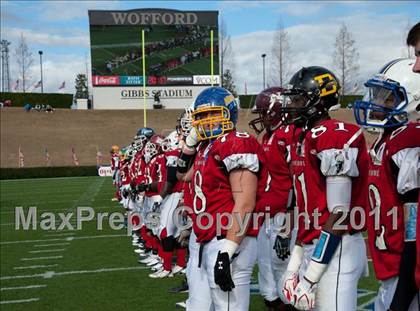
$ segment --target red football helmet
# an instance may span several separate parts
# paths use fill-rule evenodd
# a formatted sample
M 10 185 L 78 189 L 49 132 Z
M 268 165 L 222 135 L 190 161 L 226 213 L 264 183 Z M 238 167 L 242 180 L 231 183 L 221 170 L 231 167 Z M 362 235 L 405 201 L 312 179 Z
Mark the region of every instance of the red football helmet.
M 279 127 L 282 123 L 283 115 L 281 111 L 282 105 L 282 95 L 283 89 L 280 87 L 270 87 L 270 88 L 263 90 L 257 97 L 254 105 L 252 109 L 252 113 L 259 114 L 259 116 L 249 122 L 249 126 L 259 135 L 264 129 L 269 131 L 273 131 Z

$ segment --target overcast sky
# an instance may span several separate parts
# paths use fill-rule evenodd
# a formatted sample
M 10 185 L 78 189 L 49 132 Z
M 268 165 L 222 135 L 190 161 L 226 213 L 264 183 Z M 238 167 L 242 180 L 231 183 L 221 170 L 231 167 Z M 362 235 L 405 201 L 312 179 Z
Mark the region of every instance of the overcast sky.
M 225 22 L 232 40 L 235 82 L 239 93 L 243 93 L 246 82 L 249 94 L 259 92 L 262 88 L 262 63 L 261 54 L 266 53 L 267 82 L 271 74 L 270 67 L 273 35 L 280 18 L 290 36 L 291 53 L 290 72 L 297 71 L 301 66 L 318 65 L 334 69 L 332 58 L 335 37 L 341 24 L 345 23 L 353 35 L 360 55 L 359 81 L 365 80 L 387 62 L 398 57 L 405 57 L 409 54 L 404 40 L 410 27 L 419 21 L 420 2 L 380 1 L 361 2 L 355 1 L 334 2 L 330 1 L 319 2 L 231 1 L 216 1 L 212 2 L 196 1 L 144 1 L 140 2 L 132 1 L 7 1 L 1 0 L 1 38 L 12 42 L 10 49 L 11 84 L 18 78 L 14 53 L 19 36 L 24 35 L 34 56 L 34 62 L 31 75 L 33 84 L 40 80 L 40 74 L 38 50 L 43 50 L 44 92 L 56 92 L 63 81 L 67 82 L 65 92 L 74 93 L 74 81 L 77 73 L 85 73 L 87 64 L 90 69 L 88 9 L 100 9 L 167 8 L 185 10 L 220 10 L 220 16 Z

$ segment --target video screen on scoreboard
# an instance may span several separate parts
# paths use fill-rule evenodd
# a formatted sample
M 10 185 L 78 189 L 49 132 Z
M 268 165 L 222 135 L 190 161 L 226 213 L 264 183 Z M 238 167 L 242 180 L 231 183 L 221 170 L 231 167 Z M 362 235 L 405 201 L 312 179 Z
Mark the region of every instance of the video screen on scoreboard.
M 92 81 L 95 86 L 126 85 L 143 85 L 143 69 L 142 30 L 144 30 L 144 51 L 146 68 L 146 85 L 187 85 L 211 83 L 211 79 L 207 79 L 211 74 L 211 31 L 213 31 L 213 76 L 219 76 L 219 49 L 217 19 L 217 12 L 207 12 L 203 22 L 202 14 L 190 11 L 161 10 L 100 11 L 90 11 L 90 30 L 92 73 Z M 91 17 L 94 13 L 103 15 L 108 13 L 107 18 Z

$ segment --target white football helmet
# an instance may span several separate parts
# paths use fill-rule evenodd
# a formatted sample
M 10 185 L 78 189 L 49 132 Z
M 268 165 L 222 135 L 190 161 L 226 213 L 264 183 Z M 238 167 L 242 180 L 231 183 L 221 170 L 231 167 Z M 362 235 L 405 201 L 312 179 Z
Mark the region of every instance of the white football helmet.
M 382 68 L 379 73 L 375 75 L 364 84 L 368 89 L 362 100 L 356 101 L 354 111 L 357 123 L 367 127 L 384 128 L 400 126 L 411 120 L 419 120 L 420 116 L 420 74 L 412 72 L 413 63 L 416 60 L 405 58 L 393 60 Z
M 164 138 L 161 145 L 162 149 L 163 152 L 167 152 L 173 150 L 175 150 L 179 148 L 179 143 L 180 139 L 179 138 L 179 134 L 176 132 L 178 131 L 174 131 Z
M 184 137 L 188 136 L 192 127 L 192 123 L 193 119 L 192 115 L 193 111 L 193 108 L 186 108 L 179 120 L 181 133 Z

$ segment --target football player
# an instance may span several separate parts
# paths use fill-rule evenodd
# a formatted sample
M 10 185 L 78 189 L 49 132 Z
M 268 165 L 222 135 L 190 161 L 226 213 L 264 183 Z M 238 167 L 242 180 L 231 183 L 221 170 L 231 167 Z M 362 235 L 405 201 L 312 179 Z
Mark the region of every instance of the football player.
M 110 152 L 111 156 L 111 169 L 113 173 L 112 179 L 113 183 L 113 185 L 117 188 L 115 194 L 114 198 L 110 199 L 113 201 L 120 201 L 121 197 L 120 198 L 119 190 L 117 186 L 119 182 L 119 174 L 118 170 L 119 164 L 119 153 L 120 149 L 118 145 L 113 145 L 111 148 Z
M 414 52 L 416 59 L 416 60 L 412 68 L 413 72 L 420 73 L 420 22 L 419 22 L 411 28 L 407 36 L 407 37 L 406 41 L 408 46 L 410 46 L 414 47 Z
M 303 68 L 294 74 L 284 94 L 284 105 L 285 121 L 294 125 L 299 130 L 294 132 L 291 148 L 291 165 L 297 205 L 299 214 L 297 218 L 298 226 L 297 239 L 283 280 L 283 291 L 288 300 L 299 310 L 357 310 L 357 287 L 358 281 L 366 271 L 367 263 L 365 244 L 360 231 L 365 226 L 358 219 L 364 211 L 366 197 L 364 192 L 367 179 L 368 163 L 365 140 L 361 130 L 357 126 L 329 118 L 329 110 L 337 108 L 340 88 L 338 80 L 332 72 L 322 67 L 312 66 Z
M 178 181 L 176 175 L 177 164 L 180 151 L 179 146 L 180 137 L 176 131 L 169 134 L 162 142 L 162 149 L 163 153 L 157 156 L 156 164 L 161 167 L 162 182 L 158 183 L 157 187 L 159 191 L 158 199 L 156 199 L 152 208 L 153 212 L 160 214 L 159 220 L 160 220 L 159 228 L 157 233 L 162 247 L 162 255 L 163 265 L 162 269 L 150 275 L 151 278 L 163 278 L 174 275 L 181 272 L 186 266 L 185 257 L 185 248 L 176 247 L 177 229 L 174 220 L 176 209 L 181 198 L 183 185 L 182 181 Z M 172 269 L 172 254 L 177 249 L 177 263 Z
M 366 82 L 367 92 L 363 99 L 355 103 L 355 118 L 358 123 L 368 128 L 373 128 L 380 132 L 379 136 L 370 148 L 369 175 L 368 185 L 370 209 L 368 220 L 368 227 L 369 245 L 376 276 L 382 282 L 375 303 L 375 310 L 419 310 L 419 307 L 414 275 L 416 252 L 415 248 L 417 211 L 420 182 L 420 165 L 419 161 L 420 147 L 420 124 L 416 122 L 419 118 L 420 90 L 420 75 L 412 71 L 414 61 L 410 59 L 396 59 L 385 65 L 379 72 Z
M 414 47 L 414 52 L 416 59 L 415 65 L 412 67 L 413 72 L 420 74 L 420 22 L 411 28 L 407 36 L 407 40 L 406 41 L 408 46 Z M 418 238 L 420 234 L 420 213 L 418 213 L 417 224 L 417 229 L 416 231 L 417 237 L 416 241 L 417 245 L 416 268 L 415 275 L 416 280 L 417 288 L 420 289 L 420 254 L 419 256 L 420 250 L 420 238 Z M 420 202 L 420 192 L 419 194 L 419 204 Z
M 153 218 L 152 209 L 155 202 L 159 202 L 161 198 L 160 198 L 158 190 L 158 184 L 162 182 L 163 178 L 161 172 L 161 164 L 156 162 L 158 156 L 161 152 L 161 144 L 164 137 L 154 134 L 146 144 L 144 152 L 144 158 L 146 163 L 145 174 L 137 187 L 138 192 L 144 192 L 144 197 L 142 209 L 142 218 L 145 223 L 142 233 L 142 236 L 146 243 L 145 244 L 146 248 L 153 250 L 146 258 L 139 260 L 139 263 L 143 263 L 150 267 L 157 265 L 160 265 L 156 269 L 161 268 L 162 249 L 158 237 L 157 239 L 158 225 L 157 220 Z
M 268 310 L 279 310 L 283 304 L 281 287 L 278 288 L 279 282 L 283 274 L 286 270 L 290 253 L 290 221 L 286 222 L 287 207 L 292 207 L 292 182 L 289 168 L 290 156 L 290 144 L 292 133 L 292 125 L 288 126 L 282 125 L 282 88 L 273 87 L 262 91 L 257 97 L 252 112 L 259 115 L 248 124 L 253 128 L 258 135 L 265 130 L 262 140 L 262 146 L 267 158 L 267 165 L 269 173 L 269 183 L 262 198 L 261 202 L 270 214 L 270 219 L 268 223 L 264 222 L 259 232 L 257 240 L 258 244 L 258 285 Z M 285 225 L 289 226 L 289 234 L 280 233 L 279 229 Z
M 189 289 L 199 283 L 202 287 L 194 293 L 194 298 L 190 293 L 186 310 L 249 310 L 250 280 L 257 253 L 256 249 L 257 245 L 256 238 L 260 223 L 255 224 L 251 219 L 261 192 L 265 190 L 267 172 L 264 154 L 256 139 L 248 134 L 236 131 L 235 127 L 238 115 L 238 107 L 233 95 L 222 87 L 209 87 L 199 94 L 194 102 L 193 123 L 194 127 L 187 138 L 178 163 L 178 177 L 184 177 L 193 163 L 192 186 L 194 190 L 193 207 L 193 229 L 199 248 L 189 260 L 200 268 L 188 275 Z

